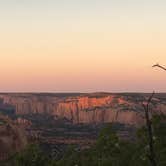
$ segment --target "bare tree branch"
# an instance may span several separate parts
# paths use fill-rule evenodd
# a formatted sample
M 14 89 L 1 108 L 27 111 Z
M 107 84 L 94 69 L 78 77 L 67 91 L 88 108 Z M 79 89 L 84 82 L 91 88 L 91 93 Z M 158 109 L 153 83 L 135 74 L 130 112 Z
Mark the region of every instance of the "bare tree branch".
M 166 70 L 166 68 L 158 64 L 156 64 L 151 67 L 158 67 L 164 70 Z
M 150 151 L 148 156 L 152 166 L 157 166 L 156 159 L 156 157 L 154 149 L 153 133 L 152 129 L 152 125 L 149 114 L 149 107 L 155 93 L 154 91 L 152 94 L 148 99 L 146 103 L 147 104 L 143 104 L 143 109 L 144 107 L 145 113 L 146 124 L 148 135 L 148 140 Z
M 146 124 L 148 137 L 148 142 L 150 150 L 149 153 L 148 157 L 150 161 L 152 166 L 157 166 L 156 157 L 155 151 L 154 148 L 154 142 L 153 138 L 154 134 L 153 136 L 152 124 L 149 113 L 150 111 L 150 105 L 155 94 L 155 92 L 153 92 L 151 96 L 148 99 L 146 103 L 143 103 L 143 106 L 145 113 Z M 158 64 L 151 66 L 154 67 L 158 67 L 166 71 L 166 68 Z

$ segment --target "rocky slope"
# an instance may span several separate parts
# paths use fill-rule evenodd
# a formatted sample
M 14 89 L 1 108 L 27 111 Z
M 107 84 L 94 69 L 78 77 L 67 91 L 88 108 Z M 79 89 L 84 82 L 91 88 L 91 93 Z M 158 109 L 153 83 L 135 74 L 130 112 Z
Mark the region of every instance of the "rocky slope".
M 7 117 L 2 115 L 0 115 L 0 161 L 8 159 L 8 157 L 14 153 L 19 151 L 23 149 L 27 144 L 27 139 L 24 130 L 16 125 L 14 122 Z
M 143 123 L 143 118 L 142 102 L 148 97 L 137 95 L 125 95 L 101 93 L 95 93 L 93 94 L 85 94 L 73 96 L 60 96 L 45 94 L 0 94 L 0 98 L 2 99 L 3 104 L 7 104 L 12 106 L 16 113 L 17 114 L 31 114 L 40 113 L 38 114 L 47 113 L 52 115 L 56 118 L 65 118 L 72 121 L 74 123 L 100 123 L 113 122 L 117 122 L 125 124 L 130 124 L 137 125 Z M 161 101 L 159 97 L 154 99 L 155 110 L 165 110 L 165 98 Z

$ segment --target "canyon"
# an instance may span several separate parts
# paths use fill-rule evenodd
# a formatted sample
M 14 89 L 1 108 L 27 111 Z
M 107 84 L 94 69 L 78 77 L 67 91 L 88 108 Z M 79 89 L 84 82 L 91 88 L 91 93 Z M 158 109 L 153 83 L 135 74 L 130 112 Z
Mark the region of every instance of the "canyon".
M 1 127 L 0 130 L 0 144 L 3 144 L 4 150 L 8 149 L 10 152 L 16 152 L 24 147 L 29 142 L 37 142 L 47 149 L 43 151 L 49 151 L 50 155 L 54 154 L 56 157 L 58 153 L 63 153 L 67 145 L 78 145 L 78 147 L 82 149 L 90 147 L 96 140 L 101 129 L 108 123 L 112 123 L 113 127 L 121 138 L 133 140 L 135 136 L 136 128 L 140 127 L 145 124 L 144 111 L 142 104 L 146 102 L 150 95 L 151 94 L 125 93 L 121 94 L 105 93 L 90 93 L 86 94 L 76 93 L 68 94 L 58 93 L 60 94 L 48 93 L 0 93 L 0 112 L 5 120 L 5 124 L 10 124 L 8 125 L 2 125 L 2 129 L 4 133 L 9 133 L 7 126 L 11 126 L 11 130 L 14 135 L 7 134 L 8 136 L 1 134 Z M 150 105 L 150 109 L 151 113 L 166 113 L 166 94 L 155 94 L 155 95 Z M 1 159 L 5 159 L 9 153 L 0 152 Z M 4 142 L 4 138 L 11 143 L 11 148 Z M 17 138 L 14 143 L 12 141 Z

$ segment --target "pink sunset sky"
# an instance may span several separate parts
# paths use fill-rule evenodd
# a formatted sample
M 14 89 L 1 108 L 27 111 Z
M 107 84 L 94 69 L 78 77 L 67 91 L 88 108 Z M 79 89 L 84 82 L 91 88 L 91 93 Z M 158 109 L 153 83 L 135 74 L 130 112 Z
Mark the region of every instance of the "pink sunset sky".
M 166 92 L 166 72 L 158 68 L 151 68 L 157 62 L 166 67 L 166 2 L 161 0 L 156 1 L 144 0 L 126 1 L 118 0 L 114 1 L 102 0 L 81 1 L 75 0 L 58 2 L 51 0 L 46 1 L 32 0 L 24 2 L 13 0 L 7 0 L 4 2 L 0 2 L 0 17 L 1 21 L 0 34 L 0 74 L 1 78 L 0 87 L 0 92 L 91 92 L 98 91 L 121 92 L 151 92 L 154 90 L 158 92 Z

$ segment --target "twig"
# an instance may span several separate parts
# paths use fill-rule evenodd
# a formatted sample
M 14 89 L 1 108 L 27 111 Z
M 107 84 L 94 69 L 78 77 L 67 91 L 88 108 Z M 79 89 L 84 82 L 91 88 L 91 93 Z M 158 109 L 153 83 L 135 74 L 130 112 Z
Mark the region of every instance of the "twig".
M 158 64 L 151 66 L 154 67 L 158 67 L 164 70 L 166 70 L 166 68 Z
M 147 101 L 147 103 L 142 105 L 144 106 L 143 107 L 145 111 L 145 115 L 146 123 L 148 134 L 148 141 L 150 150 L 150 154 L 148 156 L 152 166 L 157 166 L 156 159 L 156 157 L 154 149 L 153 133 L 152 129 L 152 125 L 149 115 L 149 107 L 155 93 L 154 91 Z

